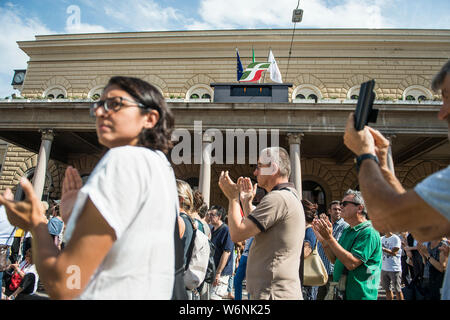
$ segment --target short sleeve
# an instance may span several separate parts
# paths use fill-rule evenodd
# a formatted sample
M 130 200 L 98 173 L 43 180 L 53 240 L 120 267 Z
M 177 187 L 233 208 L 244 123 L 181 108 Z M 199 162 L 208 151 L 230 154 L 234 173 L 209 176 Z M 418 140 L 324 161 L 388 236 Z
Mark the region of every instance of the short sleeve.
M 425 202 L 435 209 L 449 220 L 450 220 L 450 166 L 447 168 L 437 172 L 425 179 L 416 186 L 414 190 Z
M 231 236 L 229 231 L 228 229 L 225 235 L 224 244 L 224 251 L 233 251 L 234 247 L 234 244 L 232 240 L 231 241 Z
M 359 259 L 364 263 L 365 263 L 369 260 L 373 253 L 381 243 L 381 240 L 378 234 L 371 228 L 367 228 L 361 231 L 356 240 L 351 250 L 352 254 Z
M 280 218 L 279 216 L 285 210 L 279 210 L 284 202 L 280 192 L 271 192 L 264 197 L 256 208 L 249 214 L 248 218 L 253 221 L 262 232 L 264 232 L 268 229 Z
M 304 241 L 309 243 L 311 247 L 314 247 L 316 241 L 316 237 L 312 228 L 307 228 L 305 232 L 305 236 Z
M 119 238 L 138 212 L 142 205 L 143 199 L 147 193 L 148 186 L 146 180 L 151 178 L 150 168 L 144 161 L 145 156 L 138 148 L 128 147 L 118 147 L 110 150 L 102 159 L 93 171 L 86 184 L 81 190 L 74 209 L 79 214 L 84 206 L 85 201 L 89 198 L 108 224 L 114 229 L 117 238 Z
M 395 239 L 393 244 L 393 248 L 397 248 L 401 249 L 401 241 L 400 237 L 397 236 L 393 238 Z

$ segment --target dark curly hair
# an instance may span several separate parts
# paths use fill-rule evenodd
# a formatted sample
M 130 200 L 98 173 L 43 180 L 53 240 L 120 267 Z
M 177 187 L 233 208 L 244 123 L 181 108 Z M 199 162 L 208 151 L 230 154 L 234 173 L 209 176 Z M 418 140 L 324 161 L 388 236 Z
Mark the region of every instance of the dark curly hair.
M 164 98 L 157 88 L 145 81 L 138 78 L 119 76 L 114 76 L 109 81 L 105 88 L 115 85 L 129 94 L 138 102 L 142 103 L 146 108 L 142 108 L 140 112 L 145 113 L 152 109 L 158 111 L 159 115 L 159 120 L 153 128 L 147 129 L 143 129 L 139 136 L 138 145 L 152 149 L 161 151 L 166 154 L 168 153 L 173 146 L 171 139 L 171 135 L 174 127 L 174 118 L 166 103 Z
M 305 215 L 305 218 L 306 222 L 311 223 L 314 219 L 316 215 L 318 206 L 309 201 L 305 199 L 302 199 L 301 201 L 302 203 Z

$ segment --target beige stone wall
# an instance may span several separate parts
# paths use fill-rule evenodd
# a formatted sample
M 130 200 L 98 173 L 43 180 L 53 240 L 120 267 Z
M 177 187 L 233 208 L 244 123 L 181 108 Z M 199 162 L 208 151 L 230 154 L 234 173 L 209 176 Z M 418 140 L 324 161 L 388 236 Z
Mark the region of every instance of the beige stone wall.
M 36 167 L 37 163 L 38 155 L 34 153 L 9 143 L 0 179 L 0 192 L 2 192 L 9 188 L 14 192 L 16 191 L 21 177 L 26 176 Z M 54 198 L 60 195 L 62 179 L 64 170 L 64 165 L 50 159 L 48 166 L 47 179 L 44 188 L 44 194 L 49 193 Z
M 39 97 L 54 84 L 65 88 L 69 97 L 87 98 L 89 91 L 98 85 L 105 85 L 110 77 L 116 75 L 132 76 L 142 78 L 160 88 L 166 98 L 175 97 L 186 98 L 187 91 L 196 84 L 204 84 L 208 86 L 214 82 L 235 82 L 235 62 L 232 57 L 228 59 L 202 59 L 202 65 L 195 59 L 186 59 L 173 65 L 173 61 L 156 60 L 140 61 L 105 61 L 61 62 L 43 63 L 33 62 L 29 63 L 27 79 L 21 95 L 29 97 Z M 288 78 L 283 78 L 284 82 L 292 83 L 291 94 L 296 87 L 303 84 L 311 84 L 319 88 L 324 99 L 346 99 L 347 93 L 350 88 L 370 79 L 376 79 L 375 91 L 378 99 L 394 100 L 401 99 L 403 91 L 408 87 L 414 85 L 419 85 L 431 90 L 431 80 L 434 75 L 446 61 L 446 59 L 423 60 L 419 59 L 350 59 L 346 58 L 324 59 L 318 58 L 313 60 L 293 59 L 290 63 Z M 281 62 L 279 64 L 282 75 L 286 69 L 285 63 Z
M 251 51 L 254 47 L 257 61 L 266 61 L 270 47 L 277 60 L 284 82 L 293 84 L 291 91 L 300 84 L 312 84 L 319 88 L 324 98 L 345 99 L 348 89 L 372 78 L 377 80 L 376 91 L 378 99 L 398 99 L 409 85 L 419 85 L 429 89 L 431 78 L 450 56 L 450 31 L 446 30 L 314 30 L 305 29 L 297 31 L 293 44 L 291 57 L 288 56 L 292 30 L 246 30 L 182 32 L 151 32 L 120 34 L 38 36 L 36 41 L 18 42 L 20 46 L 30 57 L 22 94 L 26 96 L 41 96 L 46 89 L 53 85 L 63 86 L 70 97 L 87 97 L 89 91 L 96 86 L 105 84 L 112 75 L 123 75 L 140 77 L 159 87 L 166 97 L 185 97 L 187 90 L 198 83 L 208 85 L 212 82 L 236 82 L 236 57 L 235 48 L 239 49 L 244 69 L 251 61 Z M 268 74 L 265 81 L 270 81 Z

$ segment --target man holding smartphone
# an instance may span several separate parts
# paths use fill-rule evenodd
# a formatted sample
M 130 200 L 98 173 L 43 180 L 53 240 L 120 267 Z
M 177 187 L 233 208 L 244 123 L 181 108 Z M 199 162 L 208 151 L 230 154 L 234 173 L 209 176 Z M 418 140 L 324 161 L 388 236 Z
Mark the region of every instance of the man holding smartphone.
M 381 233 L 390 232 L 410 231 L 419 242 L 427 241 L 450 235 L 450 166 L 428 177 L 411 190 L 405 190 L 393 173 L 389 170 L 387 159 L 389 141 L 378 131 L 367 126 L 358 132 L 354 127 L 354 114 L 350 113 L 344 136 L 344 143 L 357 157 L 358 179 L 361 191 L 366 202 L 369 215 L 374 227 Z M 450 136 L 450 61 L 448 61 L 436 75 L 432 82 L 432 88 L 436 91 L 442 90 L 443 104 L 438 114 L 438 119 L 448 123 Z M 450 299 L 450 273 L 447 271 L 442 292 L 442 299 Z

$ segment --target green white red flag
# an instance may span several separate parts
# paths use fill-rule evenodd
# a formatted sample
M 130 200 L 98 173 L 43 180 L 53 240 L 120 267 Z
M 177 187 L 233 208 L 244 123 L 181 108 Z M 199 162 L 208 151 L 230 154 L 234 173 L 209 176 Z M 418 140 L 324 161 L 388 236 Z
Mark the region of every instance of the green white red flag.
M 271 64 L 270 62 L 254 62 L 248 65 L 239 81 L 242 82 L 255 82 L 260 80 L 261 76 L 264 71 L 268 70 Z

